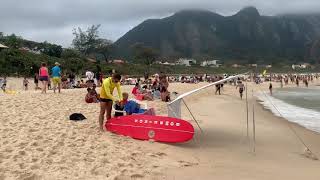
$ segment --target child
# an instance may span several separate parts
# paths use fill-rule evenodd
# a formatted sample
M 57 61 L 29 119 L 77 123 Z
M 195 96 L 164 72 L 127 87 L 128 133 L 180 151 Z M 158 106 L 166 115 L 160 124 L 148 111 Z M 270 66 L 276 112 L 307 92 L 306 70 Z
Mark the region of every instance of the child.
M 29 82 L 25 76 L 23 82 L 24 90 L 27 91 L 28 90 L 28 86 Z
M 51 81 L 49 77 L 48 82 L 48 90 L 49 90 L 53 89 L 51 87 Z
M 98 103 L 99 101 L 99 96 L 96 91 L 95 88 L 96 87 L 95 84 L 91 90 L 91 88 L 87 88 L 87 94 L 85 98 L 85 101 L 88 103 Z

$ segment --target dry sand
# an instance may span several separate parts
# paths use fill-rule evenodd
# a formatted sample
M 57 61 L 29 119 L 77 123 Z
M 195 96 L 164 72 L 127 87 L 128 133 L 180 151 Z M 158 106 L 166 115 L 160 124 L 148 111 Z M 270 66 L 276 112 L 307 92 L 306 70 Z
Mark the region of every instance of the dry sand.
M 174 145 L 139 141 L 105 132 L 99 132 L 97 121 L 99 104 L 86 104 L 83 99 L 87 89 L 63 90 L 63 94 L 53 94 L 51 90 L 46 96 L 32 90 L 26 92 L 22 91 L 22 79 L 9 79 L 8 81 L 8 88 L 18 90 L 19 94 L 11 95 L 0 93 L 0 179 L 23 179 L 27 180 L 40 179 L 158 179 L 217 179 L 221 180 L 228 179 L 282 179 L 301 179 L 316 180 L 320 179 L 320 162 L 306 156 L 303 146 L 288 127 L 292 125 L 313 152 L 320 158 L 320 135 L 274 116 L 271 112 L 263 109 L 251 95 L 251 89 L 258 90 L 257 86 L 249 84 L 249 107 L 251 115 L 252 103 L 256 107 L 256 153 L 252 152 L 252 141 L 248 141 L 246 137 L 246 116 L 245 101 L 240 99 L 234 86 L 224 86 L 223 95 L 214 95 L 213 87 L 187 98 L 186 101 L 191 108 L 195 116 L 199 121 L 204 133 L 198 130 L 187 111 L 183 107 L 183 118 L 193 123 L 197 132 L 194 139 L 187 143 Z M 197 84 L 179 84 L 170 84 L 170 90 L 182 93 L 203 85 L 203 83 Z M 157 109 L 157 113 L 165 115 L 167 112 L 165 103 L 157 101 L 148 103 Z M 68 120 L 69 115 L 76 112 L 83 113 L 88 119 L 81 122 L 75 122 Z M 123 91 L 129 91 L 132 86 L 125 86 Z M 266 90 L 268 84 L 264 84 L 259 87 Z M 250 137 L 251 133 L 251 117 L 250 118 Z

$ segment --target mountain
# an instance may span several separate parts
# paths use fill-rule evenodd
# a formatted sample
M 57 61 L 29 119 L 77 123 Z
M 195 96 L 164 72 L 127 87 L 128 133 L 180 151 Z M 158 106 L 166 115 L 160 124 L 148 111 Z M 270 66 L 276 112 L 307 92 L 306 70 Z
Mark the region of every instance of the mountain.
M 131 30 L 118 40 L 114 44 L 117 50 L 117 54 L 128 58 L 132 57 L 133 52 L 131 47 L 136 43 L 140 43 L 158 50 L 161 57 L 172 59 L 180 57 L 207 58 L 218 58 L 226 60 L 230 60 L 248 62 L 255 62 L 255 61 L 276 63 L 280 59 L 288 61 L 301 61 L 308 60 L 319 61 L 320 57 L 320 14 L 292 14 L 273 16 L 262 16 L 255 7 L 248 7 L 243 9 L 236 14 L 231 16 L 223 16 L 209 11 L 197 10 L 187 10 L 181 11 L 169 17 L 161 19 L 150 19 L 143 22 L 139 25 Z

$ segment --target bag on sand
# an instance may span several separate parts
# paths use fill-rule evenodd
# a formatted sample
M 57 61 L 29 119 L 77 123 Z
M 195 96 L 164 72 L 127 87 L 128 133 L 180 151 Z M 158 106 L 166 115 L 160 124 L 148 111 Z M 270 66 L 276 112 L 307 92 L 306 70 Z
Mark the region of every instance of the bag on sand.
M 87 119 L 83 114 L 79 113 L 74 113 L 70 115 L 69 119 L 75 121 L 80 121 L 86 119 Z

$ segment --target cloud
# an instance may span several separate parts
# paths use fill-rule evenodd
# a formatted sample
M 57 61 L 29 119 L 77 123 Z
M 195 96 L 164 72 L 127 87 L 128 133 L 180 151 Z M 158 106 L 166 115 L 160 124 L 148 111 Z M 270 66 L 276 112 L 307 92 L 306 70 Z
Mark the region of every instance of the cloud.
M 29 39 L 37 41 L 47 41 L 61 44 L 66 47 L 71 45 L 72 37 L 72 29 L 75 27 L 81 27 L 85 28 L 93 24 L 101 24 L 101 36 L 109 39 L 116 40 L 128 31 L 146 19 L 153 18 L 162 18 L 184 9 L 204 9 L 216 12 L 225 15 L 231 15 L 235 13 L 245 6 L 256 6 L 262 15 L 271 15 L 289 13 L 316 12 L 320 7 L 320 1 L 318 0 L 257 0 L 200 0 L 196 1 L 192 0 L 131 0 L 59 0 L 1 0 L 0 7 L 0 31 L 7 33 L 15 33 Z

